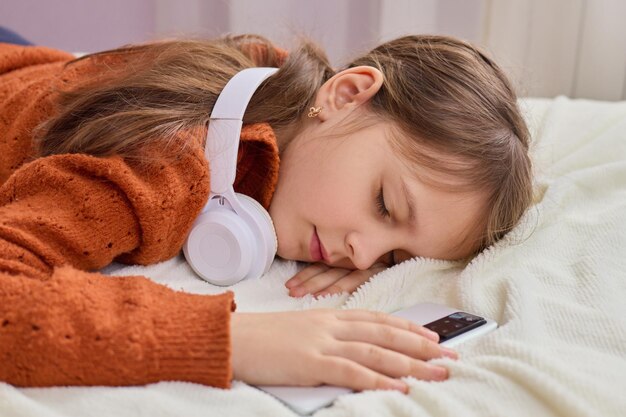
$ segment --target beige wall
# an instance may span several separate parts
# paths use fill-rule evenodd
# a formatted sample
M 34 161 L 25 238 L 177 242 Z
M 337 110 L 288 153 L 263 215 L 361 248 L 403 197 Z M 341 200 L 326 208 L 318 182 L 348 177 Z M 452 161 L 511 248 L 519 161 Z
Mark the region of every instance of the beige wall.
M 504 1 L 492 0 L 485 3 L 485 34 L 481 41 L 508 69 L 526 95 L 551 97 L 560 94 L 576 97 L 609 100 L 626 100 L 626 0 L 546 0 Z
M 314 2 L 289 0 L 232 0 L 221 11 L 222 27 L 232 32 L 255 32 L 263 34 L 286 46 L 291 44 L 295 34 L 303 33 L 316 38 L 328 52 L 329 57 L 334 66 L 340 66 L 354 54 L 372 47 L 381 42 L 409 33 L 433 33 L 454 35 L 480 45 L 489 52 L 513 79 L 522 96 L 553 97 L 559 95 L 607 100 L 626 100 L 626 1 L 622 0 L 318 0 Z M 186 0 L 189 15 L 211 17 L 204 8 L 207 2 Z M 170 7 L 173 13 L 178 7 L 169 2 L 170 6 L 163 5 L 162 12 Z M 199 21 L 196 28 L 201 31 L 206 25 Z
M 303 34 L 313 37 L 325 48 L 333 65 L 340 66 L 353 55 L 366 50 L 381 42 L 409 33 L 434 33 L 454 35 L 483 46 L 512 77 L 521 95 L 549 97 L 560 95 L 608 100 L 626 100 L 626 0 L 318 0 L 314 1 L 294 0 L 111 0 L 104 2 L 87 2 L 80 0 L 0 0 L 0 23 L 19 32 L 36 43 L 67 50 L 89 52 L 152 39 L 157 37 L 193 35 L 210 37 L 226 32 L 239 33 L 252 32 L 261 33 L 287 48 L 293 43 L 294 35 Z

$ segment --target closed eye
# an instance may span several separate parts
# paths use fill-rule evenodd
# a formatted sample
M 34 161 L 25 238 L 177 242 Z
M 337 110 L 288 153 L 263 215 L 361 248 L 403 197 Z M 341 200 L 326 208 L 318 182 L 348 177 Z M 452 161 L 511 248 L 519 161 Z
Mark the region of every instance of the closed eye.
M 382 186 L 381 187 L 378 194 L 376 201 L 377 207 L 378 207 L 378 211 L 381 216 L 385 218 L 390 216 L 390 214 L 385 205 Z
M 390 218 L 390 213 L 386 207 L 384 200 L 383 192 L 383 188 L 381 187 L 378 194 L 376 201 L 377 208 L 380 215 L 384 218 Z M 393 251 L 392 251 L 387 254 L 386 258 L 387 265 L 392 266 L 396 264 L 396 263 Z

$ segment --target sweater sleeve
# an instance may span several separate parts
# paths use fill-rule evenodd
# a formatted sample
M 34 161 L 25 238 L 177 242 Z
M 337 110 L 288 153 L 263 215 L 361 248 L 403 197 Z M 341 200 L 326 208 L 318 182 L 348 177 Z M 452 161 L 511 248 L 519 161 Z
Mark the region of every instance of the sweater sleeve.
M 100 268 L 115 260 L 147 264 L 170 258 L 177 254 L 190 227 L 208 196 L 208 169 L 200 154 L 191 154 L 172 164 L 153 163 L 149 167 L 130 164 L 120 157 L 98 158 L 80 154 L 57 155 L 38 159 L 22 166 L 0 187 L 0 379 L 17 386 L 88 385 L 134 385 L 166 380 L 183 380 L 229 389 L 232 376 L 230 357 L 230 314 L 236 308 L 232 292 L 209 296 L 177 292 L 141 276 L 112 277 L 89 271 Z

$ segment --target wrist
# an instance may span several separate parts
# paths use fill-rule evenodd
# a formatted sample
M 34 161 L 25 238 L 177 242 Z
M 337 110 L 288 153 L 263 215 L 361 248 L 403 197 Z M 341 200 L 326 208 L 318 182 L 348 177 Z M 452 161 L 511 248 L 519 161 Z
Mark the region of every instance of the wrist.
M 240 380 L 239 374 L 241 355 L 238 349 L 242 346 L 238 336 L 238 331 L 241 327 L 241 313 L 237 313 L 233 312 L 230 317 L 230 340 L 231 346 L 230 353 L 231 353 L 230 357 L 232 373 L 232 379 L 235 380 L 235 379 Z

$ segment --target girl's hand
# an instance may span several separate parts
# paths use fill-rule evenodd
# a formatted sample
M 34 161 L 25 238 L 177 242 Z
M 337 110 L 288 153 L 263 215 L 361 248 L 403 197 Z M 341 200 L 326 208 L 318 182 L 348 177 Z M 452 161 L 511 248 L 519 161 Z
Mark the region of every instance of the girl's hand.
M 411 376 L 419 379 L 440 381 L 447 379 L 448 373 L 445 367 L 429 364 L 428 360 L 445 356 L 454 359 L 458 357 L 456 353 L 437 344 L 438 335 L 405 319 L 374 311 L 357 310 L 312 309 L 314 310 L 262 313 L 231 313 L 231 342 L 233 378 L 254 385 L 316 386 L 326 384 L 347 387 L 354 390 L 379 389 L 395 389 L 408 393 L 408 386 L 397 378 Z
M 389 267 L 383 263 L 377 263 L 367 270 L 353 270 L 341 268 L 332 268 L 319 262 L 302 269 L 284 284 L 289 290 L 289 295 L 293 297 L 300 297 L 310 293 L 316 297 L 331 294 L 345 292 L 352 293 L 362 284 L 367 281 L 374 275 Z

